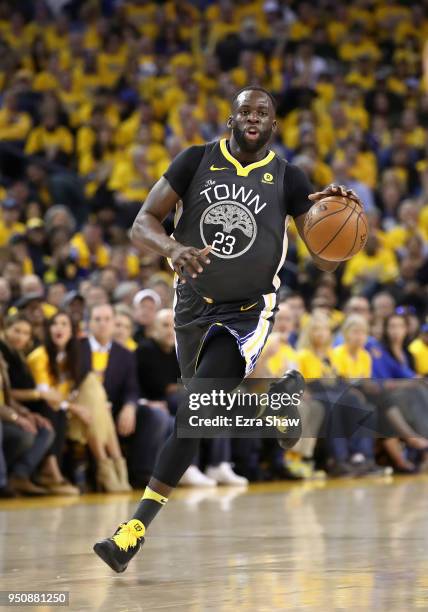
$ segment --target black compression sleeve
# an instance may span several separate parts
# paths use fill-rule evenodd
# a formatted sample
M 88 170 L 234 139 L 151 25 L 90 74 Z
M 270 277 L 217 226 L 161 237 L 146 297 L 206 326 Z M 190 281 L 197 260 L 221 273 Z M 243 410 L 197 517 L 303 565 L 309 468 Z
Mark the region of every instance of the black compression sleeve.
M 308 195 L 314 192 L 314 189 L 306 174 L 297 166 L 291 164 L 287 164 L 284 179 L 284 189 L 286 196 L 287 214 L 291 215 L 294 218 L 306 213 L 312 207 L 312 202 L 308 199 Z
M 206 145 L 200 145 L 198 146 L 191 146 L 180 153 L 171 163 L 164 176 L 168 181 L 174 191 L 181 197 L 183 197 L 188 188 L 193 177 L 202 159 Z

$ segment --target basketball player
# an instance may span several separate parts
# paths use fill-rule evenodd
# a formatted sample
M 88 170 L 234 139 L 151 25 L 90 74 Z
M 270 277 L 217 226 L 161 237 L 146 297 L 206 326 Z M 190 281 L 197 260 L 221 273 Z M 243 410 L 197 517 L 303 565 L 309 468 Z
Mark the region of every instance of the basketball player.
M 232 103 L 232 113 L 227 122 L 231 138 L 189 148 L 178 155 L 164 175 L 151 190 L 132 228 L 132 239 L 135 245 L 147 247 L 170 259 L 178 278 L 176 290 L 175 323 L 178 359 L 187 392 L 207 392 L 207 379 L 212 386 L 231 391 L 252 371 L 272 328 L 280 283 L 277 275 L 284 262 L 287 248 L 287 216 L 293 217 L 300 235 L 304 240 L 303 227 L 306 213 L 314 202 L 329 195 L 349 196 L 361 205 L 355 193 L 339 186 L 331 186 L 315 194 L 305 174 L 297 167 L 278 157 L 268 146 L 276 129 L 275 102 L 268 92 L 258 87 L 247 87 L 238 93 Z M 132 518 L 119 526 L 113 536 L 95 544 L 94 551 L 116 572 L 123 572 L 144 541 L 145 532 L 198 451 L 199 440 L 179 438 L 173 433 L 160 451 L 155 469 L 138 507 Z M 176 208 L 174 238 L 166 234 L 161 222 Z M 312 256 L 320 270 L 333 271 L 338 264 Z

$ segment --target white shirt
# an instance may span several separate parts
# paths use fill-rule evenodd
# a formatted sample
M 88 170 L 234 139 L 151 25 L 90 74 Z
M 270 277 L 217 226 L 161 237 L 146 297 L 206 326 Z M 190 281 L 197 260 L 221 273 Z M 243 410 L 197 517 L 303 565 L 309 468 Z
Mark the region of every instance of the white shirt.
M 104 353 L 108 353 L 111 349 L 112 345 L 112 341 L 111 341 L 105 345 L 101 345 L 96 339 L 94 336 L 90 335 L 88 338 L 89 343 L 91 351 L 92 352 Z

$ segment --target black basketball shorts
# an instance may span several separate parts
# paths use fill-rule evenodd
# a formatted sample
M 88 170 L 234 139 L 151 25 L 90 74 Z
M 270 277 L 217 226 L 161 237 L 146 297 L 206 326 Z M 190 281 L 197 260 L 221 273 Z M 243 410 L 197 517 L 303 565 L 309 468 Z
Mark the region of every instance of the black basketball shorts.
M 251 373 L 271 331 L 277 309 L 277 294 L 274 292 L 262 295 L 258 298 L 244 302 L 224 303 L 215 303 L 207 298 L 203 298 L 192 289 L 188 283 L 179 283 L 176 289 L 174 307 L 177 355 L 183 380 L 188 379 L 194 375 L 203 346 L 207 339 L 222 329 L 226 329 L 235 338 L 241 354 L 245 360 L 246 366 L 246 376 Z

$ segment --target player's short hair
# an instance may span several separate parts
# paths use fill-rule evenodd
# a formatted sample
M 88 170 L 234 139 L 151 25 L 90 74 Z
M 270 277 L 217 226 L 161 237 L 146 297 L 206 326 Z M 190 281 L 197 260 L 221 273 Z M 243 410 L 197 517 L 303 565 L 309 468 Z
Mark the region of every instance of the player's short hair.
M 277 106 L 277 102 L 273 95 L 267 90 L 265 88 L 258 86 L 255 85 L 253 86 L 250 85 L 240 89 L 234 96 L 231 103 L 233 105 L 241 93 L 245 92 L 246 91 L 259 91 L 267 95 L 271 101 L 274 109 L 276 111 Z

